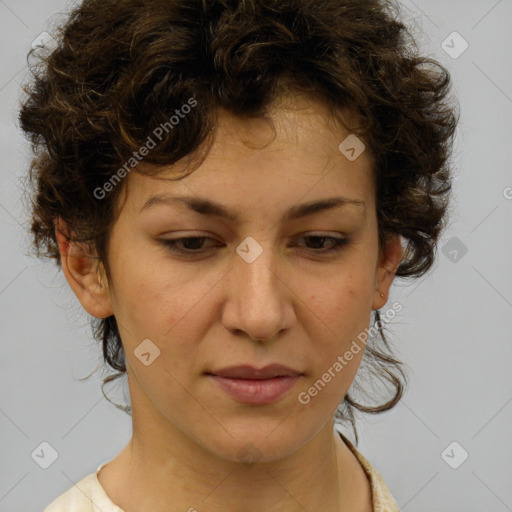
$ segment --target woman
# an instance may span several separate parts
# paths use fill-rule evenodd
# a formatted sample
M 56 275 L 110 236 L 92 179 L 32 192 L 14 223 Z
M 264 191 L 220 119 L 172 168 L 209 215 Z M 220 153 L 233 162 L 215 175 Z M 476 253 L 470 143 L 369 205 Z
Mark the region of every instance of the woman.
M 32 230 L 35 248 L 56 260 L 85 311 L 94 318 L 95 336 L 102 342 L 105 361 L 119 373 L 105 381 L 127 374 L 134 436 L 120 454 L 55 499 L 44 512 L 104 510 L 135 512 L 143 510 L 187 511 L 396 511 L 398 506 L 379 473 L 335 427 L 335 419 L 351 422 L 357 439 L 353 409 L 375 414 L 392 408 L 401 398 L 405 377 L 384 336 L 380 310 L 386 306 L 385 318 L 402 306 L 386 304 L 394 277 L 419 277 L 432 268 L 437 240 L 444 226 L 451 183 L 448 163 L 457 116 L 447 97 L 450 83 L 446 69 L 419 55 L 392 5 L 380 0 L 196 0 L 85 0 L 71 12 L 56 48 L 36 70 L 20 112 L 21 125 L 37 151 L 31 170 L 34 193 Z M 348 393 L 364 358 L 394 391 L 385 403 L 365 406 Z M 378 332 L 385 344 L 380 352 L 369 331 Z

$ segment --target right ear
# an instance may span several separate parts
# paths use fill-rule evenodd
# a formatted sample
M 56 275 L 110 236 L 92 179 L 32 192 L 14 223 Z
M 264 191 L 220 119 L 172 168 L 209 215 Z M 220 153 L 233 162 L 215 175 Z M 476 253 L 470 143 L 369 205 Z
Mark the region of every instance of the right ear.
M 67 224 L 59 216 L 55 221 L 55 233 L 60 252 L 62 269 L 68 283 L 83 307 L 89 314 L 97 318 L 105 318 L 114 314 L 108 285 L 103 265 L 98 262 L 97 255 L 90 253 L 85 245 L 71 241 Z M 104 285 L 100 284 L 103 277 Z

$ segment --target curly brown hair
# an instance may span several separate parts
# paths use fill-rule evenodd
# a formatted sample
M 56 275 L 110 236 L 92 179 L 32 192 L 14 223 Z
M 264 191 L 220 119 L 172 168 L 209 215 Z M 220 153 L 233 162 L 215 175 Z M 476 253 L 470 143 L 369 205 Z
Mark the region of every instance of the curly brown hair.
M 344 124 L 343 111 L 357 114 L 358 126 L 349 128 L 361 138 L 374 157 L 379 246 L 382 250 L 389 235 L 400 234 L 407 243 L 396 277 L 420 277 L 433 266 L 438 238 L 446 223 L 451 187 L 450 155 L 459 111 L 450 93 L 450 73 L 435 60 L 421 56 L 416 41 L 400 17 L 399 5 L 385 0 L 85 0 L 72 10 L 56 37 L 57 49 L 46 54 L 29 52 L 29 59 L 36 59 L 20 110 L 20 123 L 35 153 L 30 169 L 33 246 L 37 253 L 61 262 L 54 224 L 60 216 L 68 225 L 72 240 L 89 244 L 108 274 L 107 243 L 116 217 L 116 205 L 122 187 L 112 187 L 101 200 L 97 193 L 152 135 L 156 126 L 165 126 L 157 146 L 143 159 L 155 167 L 135 172 L 157 173 L 159 167 L 199 153 L 211 136 L 219 106 L 238 116 L 266 118 L 270 104 L 292 90 L 322 101 Z M 358 443 L 353 409 L 372 414 L 393 408 L 402 396 L 407 379 L 384 334 L 380 313 L 375 311 L 375 321 L 384 344 L 383 350 L 367 345 L 364 357 L 374 373 L 394 388 L 391 398 L 381 405 L 361 405 L 348 393 L 336 413 L 337 420 L 350 421 Z M 114 315 L 104 319 L 92 319 L 93 335 L 103 346 L 104 361 L 118 373 L 105 379 L 104 384 L 126 373 L 123 347 Z M 172 129 L 168 121 L 181 105 L 191 104 L 196 103 L 179 121 L 179 129 Z M 131 414 L 130 406 L 120 408 Z

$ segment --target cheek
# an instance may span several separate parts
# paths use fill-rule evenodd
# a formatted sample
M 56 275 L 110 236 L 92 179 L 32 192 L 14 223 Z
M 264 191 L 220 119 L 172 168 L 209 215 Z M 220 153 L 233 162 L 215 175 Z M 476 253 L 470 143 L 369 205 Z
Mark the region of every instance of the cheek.
M 315 325 L 311 326 L 310 338 L 315 341 L 314 362 L 312 366 L 312 378 L 308 384 L 314 386 L 323 399 L 317 401 L 317 406 L 321 402 L 331 402 L 332 408 L 343 398 L 355 377 L 365 349 L 365 334 L 368 330 L 371 317 L 371 309 L 372 289 L 370 280 L 365 278 L 363 273 L 354 273 L 344 277 L 340 275 L 329 283 L 328 287 L 322 287 L 309 294 L 309 302 L 308 306 L 313 314 Z M 360 276 L 355 278 L 350 276 Z
M 367 328 L 370 317 L 373 294 L 372 282 L 362 270 L 358 272 L 342 273 L 333 273 L 334 277 L 327 283 L 315 283 L 315 293 L 310 294 L 309 306 L 325 324 L 326 328 L 332 333 L 331 338 L 339 344 L 343 342 L 348 334 L 357 334 L 362 329 Z
M 128 246 L 122 243 L 117 245 L 111 271 L 115 282 L 114 307 L 116 315 L 133 325 L 148 326 L 162 321 L 165 317 L 168 323 L 179 317 L 181 310 L 185 308 L 192 288 L 183 273 L 163 266 L 160 258 L 154 258 L 154 251 L 150 251 L 142 244 L 132 244 Z
M 207 331 L 209 323 L 215 321 L 213 308 L 206 306 L 218 279 L 204 275 L 200 276 L 172 267 L 164 269 L 161 265 L 141 263 L 141 258 L 131 257 L 125 259 L 123 265 L 118 266 L 119 284 L 116 288 L 116 302 L 114 309 L 128 358 L 133 360 L 133 364 L 138 364 L 134 359 L 134 352 L 143 340 L 150 339 L 160 350 L 159 361 L 163 365 L 185 375 L 195 361 L 189 356 L 198 348 L 204 333 Z

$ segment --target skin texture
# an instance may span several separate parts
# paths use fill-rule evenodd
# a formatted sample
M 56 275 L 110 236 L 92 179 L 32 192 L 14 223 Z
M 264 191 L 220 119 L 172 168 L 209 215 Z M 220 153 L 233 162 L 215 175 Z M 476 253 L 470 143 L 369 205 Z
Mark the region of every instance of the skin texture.
M 172 166 L 156 178 L 131 172 L 123 182 L 122 206 L 109 243 L 110 282 L 99 285 L 96 263 L 74 244 L 66 246 L 63 222 L 56 227 L 65 277 L 86 311 L 97 318 L 115 314 L 124 345 L 133 416 L 133 437 L 123 451 L 100 472 L 100 481 L 112 501 L 128 512 L 143 510 L 206 510 L 210 512 L 323 510 L 330 511 L 372 511 L 369 484 L 355 457 L 333 431 L 335 410 L 351 386 L 363 354 L 363 349 L 305 406 L 297 400 L 300 391 L 307 391 L 370 324 L 372 309 L 383 309 L 401 256 L 400 237 L 391 238 L 384 253 L 379 254 L 372 161 L 368 150 L 351 162 L 337 148 L 350 133 L 332 124 L 322 103 L 296 96 L 286 107 L 281 104 L 270 111 L 277 136 L 263 120 L 240 120 L 221 110 L 212 148 L 198 170 L 181 181 L 166 181 L 181 165 Z M 276 361 L 304 373 L 292 391 L 278 401 L 267 405 L 241 404 L 226 394 L 204 372 L 244 363 L 260 368 Z M 179 203 L 158 204 L 139 213 L 146 200 L 156 193 L 199 196 L 221 203 L 241 216 L 237 222 L 199 214 Z M 292 205 L 341 195 L 364 201 L 365 205 L 345 205 L 285 223 L 280 218 Z M 203 242 L 204 253 L 186 259 L 161 244 L 158 240 L 202 235 L 214 238 Z M 149 339 L 160 349 L 160 356 L 146 367 L 133 353 L 144 339 Z M 235 250 L 250 235 L 264 250 L 251 264 L 245 261 Z M 336 252 L 321 253 L 331 243 L 305 239 L 305 235 L 347 237 L 351 242 Z M 258 462 L 249 466 L 241 462 L 239 450 L 249 448 L 257 452 Z

